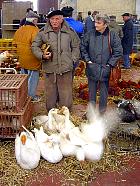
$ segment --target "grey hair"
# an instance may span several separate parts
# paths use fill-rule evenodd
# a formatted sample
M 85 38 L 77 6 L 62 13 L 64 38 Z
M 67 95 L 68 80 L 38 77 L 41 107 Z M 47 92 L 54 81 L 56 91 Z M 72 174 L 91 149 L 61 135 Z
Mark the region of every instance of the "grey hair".
M 98 14 L 95 16 L 95 20 L 99 21 L 100 20 L 104 22 L 104 24 L 109 24 L 110 23 L 110 19 L 108 15 L 106 14 Z

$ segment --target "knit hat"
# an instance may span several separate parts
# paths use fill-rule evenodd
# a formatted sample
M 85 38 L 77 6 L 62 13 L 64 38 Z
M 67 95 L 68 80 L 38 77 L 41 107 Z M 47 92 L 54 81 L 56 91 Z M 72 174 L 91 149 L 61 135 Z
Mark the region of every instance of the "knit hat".
M 56 10 L 49 12 L 47 16 L 47 18 L 51 18 L 52 16 L 59 15 L 63 15 L 63 12 L 60 10 Z
M 26 18 L 39 18 L 39 15 L 30 10 L 26 15 Z

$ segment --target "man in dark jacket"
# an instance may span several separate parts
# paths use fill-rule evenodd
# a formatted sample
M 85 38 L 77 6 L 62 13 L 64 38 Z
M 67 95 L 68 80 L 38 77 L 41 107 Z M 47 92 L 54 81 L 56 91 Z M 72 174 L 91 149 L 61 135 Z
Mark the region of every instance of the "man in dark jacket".
M 88 16 L 85 20 L 85 26 L 84 31 L 85 33 L 91 30 L 95 29 L 95 20 L 94 19 L 97 14 L 99 14 L 99 12 L 98 11 L 94 11 L 91 16 L 91 11 L 88 11 Z
M 124 63 L 123 65 L 125 69 L 129 69 L 131 67 L 130 60 L 129 56 L 132 51 L 133 41 L 133 23 L 129 13 L 124 13 L 122 16 L 125 23 L 124 24 L 123 29 L 122 27 L 123 33 L 122 43 L 123 51 Z
M 111 71 L 111 68 L 115 67 L 117 63 L 117 60 L 122 56 L 122 52 L 121 41 L 117 33 L 113 31 L 109 31 L 108 25 L 109 21 L 109 17 L 106 15 L 102 15 L 98 14 L 95 18 L 95 26 L 96 30 L 91 30 L 90 32 L 86 33 L 83 39 L 81 46 L 81 53 L 86 63 L 86 74 L 88 78 L 89 96 L 89 100 L 95 107 L 96 105 L 96 98 L 98 85 L 99 85 L 100 91 L 99 107 L 99 111 L 102 115 L 106 110 L 107 104 L 108 91 L 109 83 L 109 79 Z

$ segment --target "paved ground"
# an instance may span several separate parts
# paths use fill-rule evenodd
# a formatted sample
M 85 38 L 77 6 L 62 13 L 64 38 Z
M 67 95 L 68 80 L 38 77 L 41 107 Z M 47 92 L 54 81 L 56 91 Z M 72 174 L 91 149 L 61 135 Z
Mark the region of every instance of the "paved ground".
M 61 184 L 61 180 L 63 177 L 63 175 L 57 174 L 54 173 L 54 174 L 50 176 L 46 173 L 43 173 L 43 171 L 38 176 L 39 179 L 37 181 L 34 177 L 32 178 L 27 182 L 26 182 L 25 186 L 65 186 L 140 186 L 140 178 L 139 174 L 140 168 L 140 161 L 139 161 L 135 159 L 131 159 L 130 161 L 129 159 L 128 165 L 124 171 L 122 172 L 108 172 L 103 174 L 97 175 L 95 176 L 97 177 L 96 180 L 91 182 L 86 185 L 84 185 L 79 182 L 77 183 L 73 181 L 68 181 L 65 183 Z M 128 167 L 128 171 L 127 169 Z M 43 174 L 43 177 L 42 175 Z
M 86 185 L 91 186 L 140 186 L 140 160 L 138 159 L 130 159 L 127 166 L 128 168 L 128 170 L 124 170 L 123 172 L 108 172 L 103 174 L 97 175 L 96 174 L 97 179 L 94 181 Z M 42 169 L 42 173 L 40 173 L 39 177 L 39 181 L 33 178 L 26 182 L 25 186 L 61 186 L 62 184 L 60 183 L 63 176 L 64 175 L 58 174 L 54 174 L 51 176 L 48 175 L 48 173 L 44 173 Z M 122 79 L 127 80 L 125 81 L 131 80 L 136 82 L 140 80 L 140 68 L 133 67 L 132 69 L 128 70 L 122 70 Z M 43 103 L 39 104 L 34 104 L 34 112 L 38 112 L 44 107 L 45 109 L 45 104 Z M 80 112 L 81 113 L 85 111 L 86 107 L 85 105 L 76 105 L 75 108 L 75 110 L 79 110 Z M 66 182 L 63 186 L 82 186 L 81 183 L 70 182 Z M 41 79 L 38 88 L 38 93 L 44 91 L 44 81 L 42 80 Z M 43 176 L 41 176 L 42 174 L 43 172 Z

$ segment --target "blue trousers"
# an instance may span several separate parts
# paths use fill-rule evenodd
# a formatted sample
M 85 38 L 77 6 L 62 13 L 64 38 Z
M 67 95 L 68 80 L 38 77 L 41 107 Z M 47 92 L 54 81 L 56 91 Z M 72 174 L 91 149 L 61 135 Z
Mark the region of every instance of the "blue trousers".
M 109 85 L 109 81 L 95 81 L 89 78 L 88 79 L 89 96 L 89 100 L 93 105 L 94 106 L 96 107 L 97 91 L 98 87 L 100 92 L 99 103 L 99 111 L 100 113 L 104 113 L 106 111 L 107 105 L 108 91 Z
M 38 85 L 39 79 L 39 71 L 37 70 L 33 70 L 21 69 L 21 74 L 28 74 L 28 95 L 32 97 L 33 99 L 36 95 L 37 85 Z
M 126 68 L 130 68 L 131 65 L 130 62 L 129 54 L 125 54 L 123 55 L 124 61 L 124 67 Z

